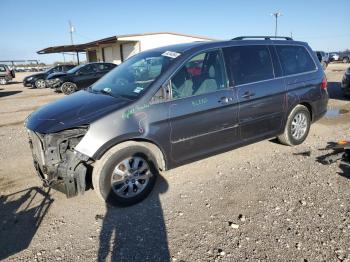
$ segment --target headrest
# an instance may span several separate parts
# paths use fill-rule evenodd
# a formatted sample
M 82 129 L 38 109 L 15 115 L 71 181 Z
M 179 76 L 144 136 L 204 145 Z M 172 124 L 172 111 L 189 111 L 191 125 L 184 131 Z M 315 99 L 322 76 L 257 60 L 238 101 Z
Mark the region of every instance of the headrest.
M 215 78 L 215 70 L 214 66 L 210 66 L 208 74 L 209 74 L 209 78 Z

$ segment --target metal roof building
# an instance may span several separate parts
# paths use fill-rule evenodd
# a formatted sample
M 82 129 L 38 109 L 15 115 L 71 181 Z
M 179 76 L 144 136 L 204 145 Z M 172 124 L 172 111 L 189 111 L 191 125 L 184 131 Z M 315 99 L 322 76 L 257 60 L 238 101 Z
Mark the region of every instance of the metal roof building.
M 164 32 L 156 32 L 154 33 L 133 34 L 127 35 L 117 35 L 86 43 L 74 45 L 66 45 L 49 47 L 36 52 L 39 54 L 44 54 L 66 52 L 76 52 L 74 53 L 86 52 L 87 62 L 100 62 L 98 61 L 111 62 L 117 64 L 121 63 L 128 58 L 137 53 L 150 49 L 162 46 L 181 43 L 185 43 L 197 41 L 209 41 L 215 39 L 204 37 L 178 33 Z

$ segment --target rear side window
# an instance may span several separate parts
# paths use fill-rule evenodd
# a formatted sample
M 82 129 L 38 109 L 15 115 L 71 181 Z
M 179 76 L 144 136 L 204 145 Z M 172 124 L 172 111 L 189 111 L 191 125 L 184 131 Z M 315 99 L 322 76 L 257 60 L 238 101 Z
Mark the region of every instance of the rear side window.
M 316 66 L 312 58 L 306 48 L 302 46 L 297 46 L 277 45 L 276 49 L 281 62 L 282 68 L 284 72 L 284 75 L 289 75 L 307 72 L 315 70 Z
M 0 72 L 6 72 L 6 68 L 4 66 L 0 66 Z
M 270 53 L 267 46 L 260 45 L 258 46 L 244 46 L 230 47 L 224 49 L 225 59 L 228 71 L 235 85 L 245 84 L 274 78 L 272 61 L 271 60 Z

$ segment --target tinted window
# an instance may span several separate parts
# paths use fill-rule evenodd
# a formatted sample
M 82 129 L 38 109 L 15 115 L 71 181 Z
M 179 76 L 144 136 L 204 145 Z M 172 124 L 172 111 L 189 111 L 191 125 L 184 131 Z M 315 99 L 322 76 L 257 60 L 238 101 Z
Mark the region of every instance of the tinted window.
M 268 48 L 265 46 L 238 46 L 224 49 L 225 58 L 229 73 L 235 85 L 239 85 L 249 83 L 270 79 L 274 78 L 272 62 Z
M 221 52 L 217 50 L 213 51 L 202 53 L 192 58 L 175 74 L 171 80 L 172 88 L 172 94 L 174 99 L 188 97 L 194 95 L 198 95 L 216 91 L 222 89 L 226 87 L 225 82 L 225 73 L 222 59 Z
M 275 47 L 280 59 L 283 71 L 285 75 L 290 75 L 295 74 L 312 71 L 316 69 L 316 66 L 308 51 L 304 47 L 300 46 L 292 46 L 280 45 Z

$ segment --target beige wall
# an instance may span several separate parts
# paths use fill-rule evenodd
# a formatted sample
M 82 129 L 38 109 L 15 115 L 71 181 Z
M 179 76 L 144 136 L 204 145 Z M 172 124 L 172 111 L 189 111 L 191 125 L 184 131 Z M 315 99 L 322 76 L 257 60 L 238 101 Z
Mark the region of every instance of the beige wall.
M 211 41 L 207 39 L 198 38 L 194 37 L 177 35 L 169 34 L 155 34 L 153 35 L 143 35 L 126 37 L 122 37 L 118 38 L 118 42 L 111 44 L 99 45 L 99 47 L 87 49 L 90 50 L 96 50 L 97 57 L 97 61 L 103 61 L 102 52 L 102 48 L 107 47 L 112 47 L 113 61 L 110 61 L 116 64 L 120 64 L 122 62 L 120 52 L 120 45 L 123 44 L 134 42 L 134 51 L 130 52 L 130 48 L 127 49 L 129 50 L 128 54 L 124 54 L 124 60 L 137 53 L 143 51 L 163 46 L 176 44 L 183 43 L 187 43 L 197 41 Z
M 112 47 L 112 49 L 113 61 L 110 61 L 116 64 L 120 64 L 121 62 L 120 51 L 120 47 L 119 43 L 116 43 L 114 44 L 101 45 L 95 48 L 90 48 L 87 50 L 96 50 L 97 57 L 97 61 L 102 62 L 103 60 L 102 52 L 102 48 L 108 47 Z

